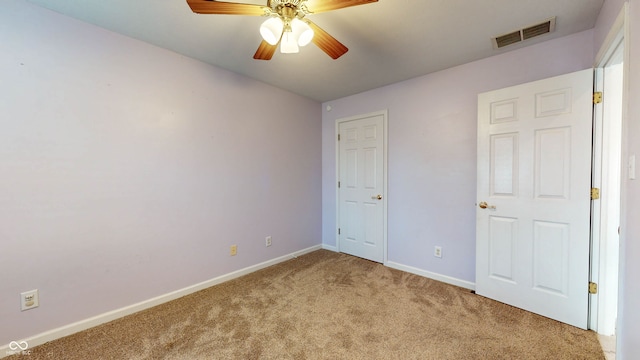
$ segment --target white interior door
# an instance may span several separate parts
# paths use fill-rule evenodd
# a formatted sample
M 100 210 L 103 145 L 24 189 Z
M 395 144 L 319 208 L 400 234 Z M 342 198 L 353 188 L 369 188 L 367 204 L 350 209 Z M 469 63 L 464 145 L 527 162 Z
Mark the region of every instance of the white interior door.
M 590 212 L 593 69 L 583 71 L 481 94 L 478 98 L 478 161 L 476 234 L 476 293 L 581 328 L 587 328 L 590 236 Z
M 339 139 L 338 144 L 339 167 L 338 172 L 339 187 L 338 192 L 338 222 L 339 232 L 338 243 L 339 251 L 356 256 L 378 262 L 384 262 L 385 218 L 385 163 L 384 158 L 385 114 L 380 113 L 338 122 Z

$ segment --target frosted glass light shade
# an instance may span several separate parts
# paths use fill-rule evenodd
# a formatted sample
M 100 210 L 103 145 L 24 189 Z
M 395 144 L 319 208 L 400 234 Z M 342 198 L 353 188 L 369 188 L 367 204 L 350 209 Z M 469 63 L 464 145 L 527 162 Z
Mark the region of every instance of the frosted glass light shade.
M 282 36 L 282 41 L 281 39 L 280 47 L 281 53 L 298 53 L 299 49 L 296 37 L 294 33 L 292 32 L 285 32 Z
M 295 36 L 298 40 L 297 41 L 299 46 L 305 46 L 311 42 L 315 33 L 313 31 L 307 23 L 297 18 L 294 18 L 291 23 L 292 30 Z
M 276 17 L 272 17 L 264 22 L 260 27 L 260 33 L 264 40 L 271 45 L 276 45 L 279 41 L 282 34 L 284 24 L 280 18 Z

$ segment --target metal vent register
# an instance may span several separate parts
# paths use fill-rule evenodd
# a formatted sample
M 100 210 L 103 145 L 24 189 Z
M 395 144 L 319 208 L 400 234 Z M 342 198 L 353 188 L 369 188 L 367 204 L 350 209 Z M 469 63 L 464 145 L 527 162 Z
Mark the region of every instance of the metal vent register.
M 543 22 L 499 36 L 492 38 L 494 48 L 500 48 L 520 42 L 534 37 L 553 32 L 555 30 L 556 16 Z

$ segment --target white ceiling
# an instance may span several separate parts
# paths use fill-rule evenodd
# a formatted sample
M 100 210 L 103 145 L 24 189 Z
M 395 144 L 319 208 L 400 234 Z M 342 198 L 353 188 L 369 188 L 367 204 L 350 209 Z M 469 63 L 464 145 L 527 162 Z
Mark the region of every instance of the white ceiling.
M 258 29 L 264 18 L 250 16 L 193 14 L 185 0 L 27 0 L 33 3 L 96 25 L 259 80 L 321 102 L 332 100 L 519 48 L 592 28 L 604 0 L 388 0 L 307 16 L 314 22 L 351 49 L 339 59 L 333 60 L 312 44 L 302 48 L 300 53 L 284 55 L 277 52 L 271 61 L 254 60 L 253 56 L 261 40 Z M 493 49 L 491 38 L 543 21 L 553 16 L 557 16 L 555 32 L 498 50 Z M 265 5 L 267 0 L 227 1 Z

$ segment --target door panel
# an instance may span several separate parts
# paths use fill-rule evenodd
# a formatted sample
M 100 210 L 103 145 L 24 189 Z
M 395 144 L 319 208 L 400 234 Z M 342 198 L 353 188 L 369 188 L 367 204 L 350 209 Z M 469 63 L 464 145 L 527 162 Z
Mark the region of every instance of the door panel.
M 542 198 L 568 200 L 570 191 L 571 134 L 571 129 L 567 127 L 563 128 L 536 130 L 535 135 L 535 195 L 538 200 Z
M 533 285 L 535 290 L 542 291 L 547 291 L 562 296 L 568 296 L 569 248 L 569 224 L 562 224 L 540 221 L 534 221 L 534 252 Z
M 384 194 L 384 115 L 378 114 L 355 119 L 339 122 L 338 127 L 340 138 L 338 145 L 339 166 L 338 213 L 338 225 L 340 229 L 338 243 L 339 251 L 378 262 L 384 262 L 384 233 L 385 229 Z
M 491 216 L 489 219 L 490 243 L 489 249 L 490 253 L 490 276 L 497 280 L 506 281 L 511 283 L 515 283 L 514 269 L 514 265 L 516 261 L 516 250 L 518 230 L 518 219 Z
M 490 151 L 491 161 L 491 175 L 490 184 L 492 196 L 516 196 L 518 173 L 518 134 L 513 133 L 509 134 L 491 135 L 491 147 Z
M 481 94 L 478 98 L 478 204 L 476 220 L 477 241 L 476 246 L 476 293 L 582 328 L 587 326 L 588 284 L 589 265 L 592 103 L 592 69 Z

